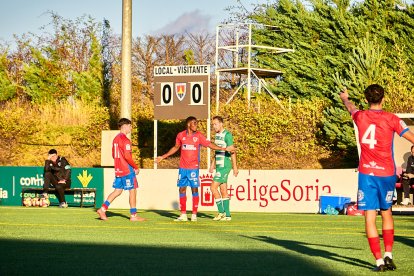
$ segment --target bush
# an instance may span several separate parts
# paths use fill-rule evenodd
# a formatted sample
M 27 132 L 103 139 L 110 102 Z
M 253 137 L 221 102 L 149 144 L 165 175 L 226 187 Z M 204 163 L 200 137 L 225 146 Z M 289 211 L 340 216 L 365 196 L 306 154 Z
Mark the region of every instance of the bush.
M 38 133 L 39 129 L 39 124 L 36 120 L 35 115 L 36 111 L 30 108 L 29 109 L 29 104 L 15 100 L 4 102 L 1 106 L 0 113 L 0 141 L 1 145 L 0 152 L 0 165 L 18 165 L 24 162 L 24 158 L 21 154 L 24 149 L 24 144 L 28 144 L 27 137 L 29 136 Z
M 272 100 L 255 98 L 248 109 L 245 99 L 235 99 L 228 105 L 220 106 L 220 114 L 225 118 L 225 127 L 233 133 L 237 150 L 239 169 L 311 169 L 341 167 L 344 162 L 342 157 L 320 143 L 319 136 L 323 127 L 326 103 L 318 98 L 291 103 L 287 100 L 282 100 L 279 104 Z M 109 110 L 96 103 L 87 103 L 78 101 L 39 105 L 14 101 L 2 105 L 0 111 L 0 142 L 8 147 L 1 147 L 0 165 L 42 165 L 47 152 L 50 148 L 56 148 L 60 155 L 67 157 L 73 167 L 87 167 L 100 164 L 101 142 L 101 131 L 109 128 Z M 134 158 L 142 168 L 153 168 L 153 143 L 154 137 L 152 103 L 148 101 L 134 105 L 133 118 L 134 127 L 132 135 L 133 151 Z M 174 145 L 176 134 L 186 128 L 182 120 L 158 121 L 158 155 L 164 154 Z M 160 163 L 159 168 L 179 168 L 179 153 Z M 201 153 L 201 168 L 208 168 L 207 152 L 204 148 Z M 199 130 L 207 135 L 207 123 L 204 119 L 199 125 Z M 213 129 L 210 138 L 214 139 Z
M 67 157 L 72 166 L 82 167 L 83 166 L 92 166 L 100 164 L 100 157 L 101 131 L 109 128 L 109 119 L 108 110 L 96 103 L 91 103 L 87 104 L 81 101 L 66 102 L 38 105 L 13 101 L 3 105 L 0 111 L 0 138 L 3 145 L 9 145 L 9 147 L 2 149 L 0 160 L 0 165 L 43 165 L 44 160 L 49 149 L 55 147 L 58 151 L 59 155 Z
M 295 103 L 291 103 L 287 100 L 282 100 L 279 105 L 274 101 L 257 99 L 251 103 L 250 109 L 246 107 L 246 102 L 240 100 L 231 102 L 231 105 L 225 105 L 221 113 L 225 115 L 225 126 L 233 133 L 237 151 L 239 167 L 243 169 L 299 169 L 322 168 L 321 160 L 327 158 L 330 152 L 320 145 L 319 145 L 317 136 L 322 122 L 322 111 L 325 107 L 324 101 L 317 98 L 309 100 L 300 100 Z

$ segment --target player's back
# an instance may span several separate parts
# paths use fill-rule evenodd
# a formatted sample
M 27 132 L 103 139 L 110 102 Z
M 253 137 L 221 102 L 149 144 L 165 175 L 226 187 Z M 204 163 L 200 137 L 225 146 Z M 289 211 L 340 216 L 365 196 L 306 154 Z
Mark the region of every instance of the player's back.
M 130 154 L 131 150 L 131 143 L 127 136 L 123 133 L 119 133 L 114 139 L 113 141 L 112 148 L 112 155 L 114 159 L 114 164 L 115 172 L 116 176 L 124 176 L 129 174 L 132 172 L 132 168 L 129 165 L 126 159 L 126 154 Z
M 361 155 L 360 159 L 359 170 L 361 173 L 379 176 L 390 176 L 395 174 L 395 164 L 393 156 L 393 146 L 394 132 L 397 132 L 400 136 L 406 128 L 406 125 L 394 114 L 380 110 L 365 110 L 355 112 L 352 116 L 358 128 L 359 136 L 359 141 L 361 148 Z

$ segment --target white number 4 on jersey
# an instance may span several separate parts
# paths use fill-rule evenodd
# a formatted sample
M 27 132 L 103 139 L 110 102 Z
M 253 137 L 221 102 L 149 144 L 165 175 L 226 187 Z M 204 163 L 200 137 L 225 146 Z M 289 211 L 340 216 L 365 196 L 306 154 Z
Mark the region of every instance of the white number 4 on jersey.
M 368 144 L 370 149 L 374 149 L 375 145 L 377 144 L 377 140 L 375 138 L 376 125 L 371 123 L 363 135 L 361 141 L 362 143 L 367 144 Z

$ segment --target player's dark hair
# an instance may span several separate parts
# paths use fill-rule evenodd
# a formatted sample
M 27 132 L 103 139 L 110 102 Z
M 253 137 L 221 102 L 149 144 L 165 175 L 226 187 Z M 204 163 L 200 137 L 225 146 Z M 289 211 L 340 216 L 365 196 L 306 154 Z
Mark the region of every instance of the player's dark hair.
M 187 127 L 190 122 L 195 120 L 196 121 L 197 121 L 196 117 L 192 116 L 188 116 L 190 117 L 187 117 L 185 123 Z
M 118 122 L 118 128 L 120 128 L 124 125 L 127 125 L 132 124 L 131 120 L 130 120 L 126 118 L 121 118 Z
M 365 97 L 369 104 L 377 104 L 381 102 L 384 96 L 384 88 L 381 86 L 377 84 L 372 84 L 367 87 L 364 92 Z
M 411 152 L 414 147 L 414 145 L 411 146 Z
M 225 122 L 224 121 L 222 117 L 220 116 L 215 116 L 214 115 L 213 120 L 217 120 L 221 123 Z
M 49 155 L 53 154 L 57 154 L 57 150 L 55 149 L 50 149 L 48 153 Z

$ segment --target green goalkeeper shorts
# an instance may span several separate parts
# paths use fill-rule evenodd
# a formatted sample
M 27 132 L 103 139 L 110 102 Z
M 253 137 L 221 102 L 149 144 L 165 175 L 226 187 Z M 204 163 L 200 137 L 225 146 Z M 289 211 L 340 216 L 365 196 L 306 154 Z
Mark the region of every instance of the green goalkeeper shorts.
M 216 168 L 216 172 L 213 178 L 213 181 L 220 183 L 227 183 L 229 174 L 231 170 L 231 168 Z

